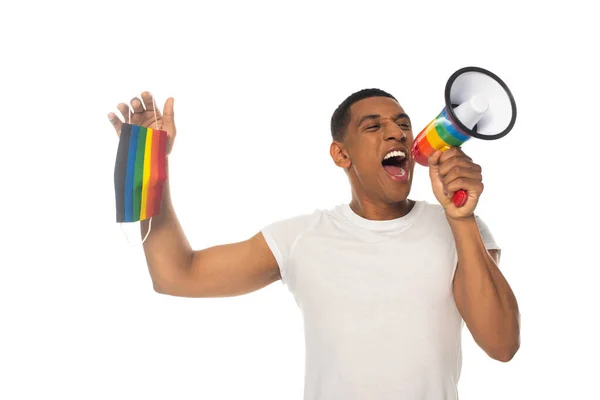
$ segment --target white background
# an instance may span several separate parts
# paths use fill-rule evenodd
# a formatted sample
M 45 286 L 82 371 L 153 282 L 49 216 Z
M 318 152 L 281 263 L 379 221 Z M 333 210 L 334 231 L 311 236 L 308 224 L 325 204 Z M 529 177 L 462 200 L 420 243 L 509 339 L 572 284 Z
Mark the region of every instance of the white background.
M 329 158 L 329 119 L 336 106 L 350 93 L 366 87 L 378 87 L 395 94 L 420 131 L 442 108 L 445 80 L 458 68 L 473 64 L 495 72 L 511 87 L 519 113 L 514 130 L 499 142 L 470 141 L 463 149 L 483 166 L 486 188 L 478 209 L 504 250 L 501 267 L 519 299 L 522 315 L 522 348 L 512 361 L 504 365 L 487 357 L 464 330 L 464 366 L 459 388 L 461 399 L 597 399 L 600 350 L 597 193 L 598 96 L 597 17 L 584 2 L 446 2 L 437 4 L 420 1 L 346 3 L 270 2 L 72 2 L 15 2 L 1 7 L 0 110 L 2 116 L 0 288 L 0 399 L 302 399 L 304 350 L 301 315 L 290 294 L 280 282 L 246 296 L 223 299 L 188 299 L 163 296 L 153 292 L 141 247 L 130 247 L 115 220 L 113 174 L 117 137 L 105 116 L 119 103 L 149 89 L 161 107 L 168 96 L 174 96 L 178 135 L 170 163 L 174 205 L 194 249 L 245 239 L 273 221 L 349 201 L 349 181 Z M 425 167 L 417 167 L 411 198 L 434 201 Z M 138 223 L 124 226 L 131 240 L 139 242 Z

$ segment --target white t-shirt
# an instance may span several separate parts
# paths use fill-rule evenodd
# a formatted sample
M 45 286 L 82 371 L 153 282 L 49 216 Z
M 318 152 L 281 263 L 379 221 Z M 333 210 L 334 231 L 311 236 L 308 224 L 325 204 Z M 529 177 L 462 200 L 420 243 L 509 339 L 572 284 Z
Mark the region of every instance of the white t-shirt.
M 461 333 L 463 322 L 453 298 L 452 281 L 457 262 L 457 255 L 453 236 L 441 205 L 418 201 L 405 217 L 383 221 L 367 220 L 354 213 L 348 204 L 280 221 L 265 227 L 262 232 L 279 265 L 283 281 L 294 297 L 303 315 L 306 350 L 304 400 L 454 400 L 458 398 L 457 388 L 461 367 Z M 498 248 L 485 223 L 477 217 L 478 225 L 487 249 Z

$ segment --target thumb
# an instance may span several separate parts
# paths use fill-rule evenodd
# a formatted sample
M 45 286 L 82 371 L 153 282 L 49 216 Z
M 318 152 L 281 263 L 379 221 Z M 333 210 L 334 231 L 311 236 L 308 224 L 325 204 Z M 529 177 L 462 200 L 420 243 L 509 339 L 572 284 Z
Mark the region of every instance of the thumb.
M 441 156 L 443 153 L 442 151 L 438 150 L 436 150 L 428 159 L 428 163 L 430 167 L 435 167 L 439 165 L 439 163 Z
M 174 110 L 174 97 L 170 97 L 166 100 L 163 111 L 163 116 L 164 122 L 163 127 L 169 131 L 169 135 L 175 135 Z

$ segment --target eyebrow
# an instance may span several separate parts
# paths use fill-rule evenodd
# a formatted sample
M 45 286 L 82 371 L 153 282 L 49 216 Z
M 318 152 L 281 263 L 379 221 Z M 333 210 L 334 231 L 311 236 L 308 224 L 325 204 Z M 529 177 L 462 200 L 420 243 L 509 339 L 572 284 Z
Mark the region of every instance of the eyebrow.
M 377 114 L 370 114 L 362 117 L 359 121 L 357 126 L 361 126 L 363 122 L 369 119 L 376 119 L 381 118 L 381 115 Z M 402 118 L 406 118 L 410 121 L 410 117 L 405 113 L 399 113 L 393 117 L 394 121 Z

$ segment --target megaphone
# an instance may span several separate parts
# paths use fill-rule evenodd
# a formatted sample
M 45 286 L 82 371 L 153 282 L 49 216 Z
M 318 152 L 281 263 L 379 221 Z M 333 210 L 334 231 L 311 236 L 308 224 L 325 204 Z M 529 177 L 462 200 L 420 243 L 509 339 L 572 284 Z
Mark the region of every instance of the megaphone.
M 472 137 L 487 140 L 495 140 L 503 137 L 511 131 L 516 121 L 516 106 L 514 98 L 507 86 L 498 76 L 483 68 L 470 66 L 462 68 L 453 73 L 446 83 L 445 92 L 445 106 L 439 114 L 418 134 L 413 143 L 411 149 L 413 160 L 424 166 L 428 166 L 428 158 L 437 150 L 445 151 L 452 147 L 460 146 Z M 467 192 L 461 189 L 454 194 L 452 200 L 457 207 L 462 207 L 467 201 Z

